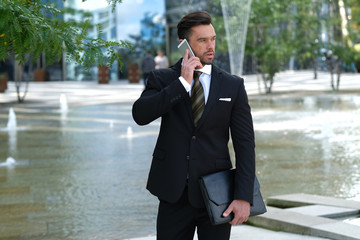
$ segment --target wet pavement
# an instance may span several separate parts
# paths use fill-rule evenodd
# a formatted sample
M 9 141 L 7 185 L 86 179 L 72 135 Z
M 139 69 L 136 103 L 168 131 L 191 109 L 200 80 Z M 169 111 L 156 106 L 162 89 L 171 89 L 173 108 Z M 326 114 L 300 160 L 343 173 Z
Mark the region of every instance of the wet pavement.
M 0 238 L 36 239 L 126 239 L 154 234 L 157 200 L 144 189 L 152 151 L 159 126 L 159 120 L 145 127 L 139 127 L 133 121 L 131 115 L 131 104 L 140 95 L 144 84 L 129 84 L 125 80 L 102 85 L 92 82 L 30 82 L 28 94 L 23 104 L 18 104 L 14 85 L 10 81 L 8 90 L 0 96 Z M 320 73 L 317 80 L 312 80 L 312 71 L 280 73 L 274 85 L 274 98 L 258 94 L 258 85 L 256 76 L 245 76 L 246 86 L 254 112 L 255 128 L 261 151 L 258 155 L 258 168 L 264 196 L 287 193 L 288 183 L 294 181 L 294 188 L 290 191 L 309 191 L 313 193 L 319 190 L 315 187 L 308 189 L 308 181 L 295 185 L 298 179 L 291 177 L 294 173 L 291 169 L 297 164 L 281 158 L 281 151 L 272 152 L 291 139 L 295 145 L 303 146 L 296 151 L 310 153 L 320 151 L 325 160 L 319 165 L 315 162 L 300 158 L 302 168 L 315 171 L 311 172 L 302 171 L 300 177 L 320 171 L 327 171 L 326 177 L 341 165 L 345 166 L 343 172 L 336 170 L 339 175 L 333 185 L 321 184 L 331 190 L 325 194 L 360 200 L 360 188 L 353 188 L 358 172 L 351 168 L 345 167 L 358 164 L 359 128 L 358 123 L 351 119 L 359 115 L 360 74 L 343 74 L 340 93 L 332 93 L 330 86 L 330 76 L 326 73 Z M 249 226 L 234 227 L 232 239 L 313 239 L 307 236 L 272 231 Z M 9 108 L 13 108 L 16 114 L 17 126 L 14 132 L 7 129 L 8 115 Z M 342 154 L 339 148 L 344 148 L 350 154 L 340 162 L 332 159 L 333 154 Z M 317 142 L 312 151 L 306 144 L 310 135 Z M 274 178 L 273 172 L 280 169 L 287 180 Z M 62 94 L 65 98 L 68 106 L 68 110 L 62 110 L 60 99 Z M 268 143 L 273 136 L 282 139 L 278 144 Z M 324 126 L 321 122 L 328 118 L 336 120 Z M 307 109 L 305 113 L 295 109 L 300 104 Z M 278 121 L 269 126 L 269 120 L 263 120 L 267 114 L 270 119 Z M 352 144 L 345 144 L 339 137 L 351 139 Z M 346 121 L 335 118 L 340 114 L 348 116 Z M 279 157 L 276 162 L 269 162 L 269 156 Z M 311 95 L 324 94 L 314 100 Z M 294 114 L 300 116 L 296 121 L 292 120 Z M 298 132 L 306 132 L 307 136 L 300 136 Z M 341 182 L 348 175 L 348 183 Z M 274 128 L 280 131 L 271 134 Z M 310 93 L 303 98 L 304 91 Z M 340 104 L 341 110 L 335 107 Z M 350 132 L 345 129 L 352 127 Z M 324 149 L 331 149 L 327 153 Z

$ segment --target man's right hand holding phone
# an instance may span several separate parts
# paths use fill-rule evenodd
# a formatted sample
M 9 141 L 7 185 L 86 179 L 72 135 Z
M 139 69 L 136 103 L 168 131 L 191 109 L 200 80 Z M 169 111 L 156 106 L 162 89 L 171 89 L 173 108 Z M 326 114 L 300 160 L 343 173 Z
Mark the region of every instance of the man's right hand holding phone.
M 189 57 L 190 53 L 191 52 L 187 49 L 185 52 L 185 53 L 182 64 L 181 72 L 181 76 L 190 84 L 192 83 L 194 70 L 197 69 L 202 68 L 203 66 L 201 63 L 199 58 L 193 56 Z

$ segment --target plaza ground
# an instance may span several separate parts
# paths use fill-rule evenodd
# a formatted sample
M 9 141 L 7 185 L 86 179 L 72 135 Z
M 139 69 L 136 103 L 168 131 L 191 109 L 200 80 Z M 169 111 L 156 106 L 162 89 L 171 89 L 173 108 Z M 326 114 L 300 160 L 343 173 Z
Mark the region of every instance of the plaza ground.
M 144 87 L 142 82 L 135 84 L 131 84 L 126 80 L 122 80 L 105 84 L 99 84 L 95 81 L 89 82 L 30 82 L 27 95 L 23 104 L 18 104 L 16 90 L 13 82 L 10 82 L 8 90 L 4 93 L 0 93 L 0 108 L 8 108 L 21 106 L 21 108 L 32 107 L 40 108 L 55 107 L 59 107 L 59 97 L 62 93 L 66 95 L 69 107 L 106 104 L 115 103 L 131 103 L 137 99 L 141 93 Z M 330 84 L 330 73 L 318 72 L 318 79 L 313 79 L 313 71 L 287 71 L 276 75 L 272 94 L 294 94 L 302 92 L 332 92 Z M 279 240 L 322 239 L 319 238 L 269 230 L 262 228 L 246 225 L 233 227 L 231 239 L 261 240 L 274 239 Z M 360 74 L 348 73 L 343 73 L 341 79 L 340 88 L 340 92 L 358 92 L 360 95 Z M 255 75 L 244 76 L 246 89 L 249 97 L 256 97 L 264 94 L 262 89 L 260 92 L 258 88 L 262 88 L 262 84 Z M 155 236 L 147 236 L 136 240 L 154 240 Z M 1 122 L 1 126 L 6 125 Z

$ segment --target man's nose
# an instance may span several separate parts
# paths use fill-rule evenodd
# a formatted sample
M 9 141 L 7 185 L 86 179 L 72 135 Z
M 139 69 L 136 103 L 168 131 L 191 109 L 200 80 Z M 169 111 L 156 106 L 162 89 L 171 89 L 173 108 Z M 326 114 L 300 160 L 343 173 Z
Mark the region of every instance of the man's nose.
M 208 46 L 207 46 L 209 50 L 214 50 L 215 46 L 215 41 L 211 40 L 209 41 L 208 42 Z

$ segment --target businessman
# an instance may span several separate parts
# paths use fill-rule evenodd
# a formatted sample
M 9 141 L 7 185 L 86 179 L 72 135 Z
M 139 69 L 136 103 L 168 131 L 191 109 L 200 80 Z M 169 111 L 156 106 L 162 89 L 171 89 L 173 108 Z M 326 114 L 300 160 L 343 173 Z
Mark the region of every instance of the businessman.
M 157 219 L 157 240 L 192 240 L 196 229 L 199 240 L 228 240 L 230 236 L 231 226 L 246 222 L 249 216 L 252 202 L 254 178 L 255 174 L 255 150 L 253 125 L 252 118 L 243 79 L 229 74 L 214 65 L 216 34 L 212 24 L 211 16 L 205 11 L 191 13 L 183 17 L 177 25 L 179 41 L 187 39 L 196 57 L 189 57 L 189 51 L 173 66 L 167 69 L 155 70 L 149 76 L 146 87 L 138 100 L 134 103 L 132 111 L 134 120 L 140 125 L 148 124 L 156 119 L 161 118 L 161 125 L 153 156 L 147 185 L 147 189 L 160 200 Z M 227 216 L 233 211 L 234 217 L 230 223 L 212 226 L 207 214 L 198 181 L 201 176 L 232 168 L 228 146 L 230 135 L 233 143 L 236 160 L 236 166 L 234 199 L 223 215 Z

